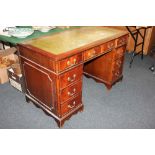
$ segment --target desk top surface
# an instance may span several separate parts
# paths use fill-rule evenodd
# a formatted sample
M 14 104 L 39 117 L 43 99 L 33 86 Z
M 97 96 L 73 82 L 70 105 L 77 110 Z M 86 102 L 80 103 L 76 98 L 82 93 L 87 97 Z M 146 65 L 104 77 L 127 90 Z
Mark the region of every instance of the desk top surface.
M 51 29 L 51 30 L 47 32 L 43 32 L 35 30 L 33 34 L 25 38 L 19 38 L 11 36 L 7 36 L 0 34 L 0 41 L 6 42 L 16 46 L 16 45 L 25 41 L 37 38 L 44 36 L 51 35 L 61 32 L 68 30 L 65 28 L 66 29 L 56 28 L 55 29 Z M 30 26 L 23 26 L 27 28 L 33 28 Z M 20 27 L 22 27 L 21 25 Z M 71 28 L 72 30 L 72 27 Z
M 71 51 L 78 48 L 85 46 L 94 42 L 103 41 L 107 41 L 111 39 L 114 39 L 123 35 L 127 34 L 127 32 L 125 31 L 120 30 L 112 28 L 106 27 L 88 27 L 84 26 L 86 27 L 82 27 L 70 29 L 56 34 L 42 37 L 23 42 L 22 44 L 30 45 L 30 46 L 38 48 L 45 51 L 53 54 L 56 55 L 62 54 L 66 52 Z

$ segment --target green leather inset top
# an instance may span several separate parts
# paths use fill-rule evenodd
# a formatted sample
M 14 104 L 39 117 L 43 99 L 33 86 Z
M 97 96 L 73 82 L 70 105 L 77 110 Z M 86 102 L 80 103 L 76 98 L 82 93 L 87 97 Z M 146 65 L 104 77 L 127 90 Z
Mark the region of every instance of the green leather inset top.
M 38 38 L 37 39 L 33 39 L 25 42 L 22 44 L 27 44 L 38 48 L 48 52 L 56 55 L 64 53 L 86 45 L 91 43 L 97 41 L 109 38 L 115 37 L 115 38 L 127 33 L 124 31 L 112 28 L 106 27 L 78 27 L 80 28 L 75 28 L 64 31 L 56 34 Z

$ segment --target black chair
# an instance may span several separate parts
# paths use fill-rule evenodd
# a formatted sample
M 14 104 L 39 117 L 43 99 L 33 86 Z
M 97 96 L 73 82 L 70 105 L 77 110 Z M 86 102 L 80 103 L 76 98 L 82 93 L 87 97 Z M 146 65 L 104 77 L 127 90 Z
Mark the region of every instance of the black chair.
M 127 29 L 131 35 L 132 39 L 133 37 L 134 43 L 134 48 L 132 53 L 129 67 L 131 68 L 133 62 L 135 57 L 136 56 L 140 54 L 141 54 L 141 59 L 143 59 L 144 53 L 144 49 L 143 51 L 144 47 L 145 39 L 147 29 L 152 27 L 144 26 L 140 26 L 142 27 L 136 26 L 126 26 Z M 141 46 L 141 50 L 138 52 L 136 51 L 138 46 Z M 138 43 L 138 40 L 139 36 L 142 40 L 142 42 Z M 133 29 L 135 30 L 130 30 Z M 143 34 L 142 32 L 143 30 Z

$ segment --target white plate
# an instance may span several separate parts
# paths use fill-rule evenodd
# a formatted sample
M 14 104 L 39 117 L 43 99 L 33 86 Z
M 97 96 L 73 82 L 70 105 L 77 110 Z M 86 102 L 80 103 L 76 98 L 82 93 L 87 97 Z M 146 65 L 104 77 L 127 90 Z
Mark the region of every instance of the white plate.
M 34 30 L 38 30 L 42 32 L 47 32 L 51 30 L 52 29 L 56 28 L 56 26 L 34 26 L 33 28 Z
M 34 32 L 34 30 L 30 28 L 13 28 L 15 29 L 11 29 L 9 32 L 9 35 L 19 38 L 25 38 L 30 35 Z

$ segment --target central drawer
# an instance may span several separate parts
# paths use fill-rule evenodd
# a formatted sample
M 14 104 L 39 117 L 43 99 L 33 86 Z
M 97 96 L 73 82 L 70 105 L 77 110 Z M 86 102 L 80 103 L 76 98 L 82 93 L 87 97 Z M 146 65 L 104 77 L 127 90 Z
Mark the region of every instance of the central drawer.
M 82 79 L 83 67 L 83 65 L 81 65 L 79 66 L 74 68 L 60 75 L 60 89 L 62 89 L 75 82 Z
M 96 47 L 95 47 L 85 51 L 83 54 L 84 54 L 84 61 L 86 61 L 92 58 L 101 53 L 101 48 L 102 47 L 98 46 Z

